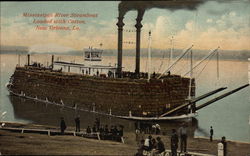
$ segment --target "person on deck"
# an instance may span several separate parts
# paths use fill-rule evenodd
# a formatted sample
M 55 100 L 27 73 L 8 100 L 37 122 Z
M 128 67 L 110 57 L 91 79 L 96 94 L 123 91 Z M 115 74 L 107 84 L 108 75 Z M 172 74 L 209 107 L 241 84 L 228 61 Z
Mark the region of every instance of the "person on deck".
M 66 128 L 67 127 L 63 117 L 61 117 L 60 127 L 61 131 L 61 135 L 62 133 L 63 135 Z

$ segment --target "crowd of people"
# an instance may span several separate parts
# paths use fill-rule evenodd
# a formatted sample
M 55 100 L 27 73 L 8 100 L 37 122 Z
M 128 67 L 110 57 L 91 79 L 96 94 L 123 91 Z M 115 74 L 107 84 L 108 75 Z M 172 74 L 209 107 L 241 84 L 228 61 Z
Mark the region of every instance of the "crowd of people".
M 139 122 L 135 122 L 135 127 L 137 130 L 141 129 L 139 130 L 145 134 L 154 134 L 158 135 L 161 134 L 161 128 L 159 124 L 157 123 L 140 122 Z
M 165 151 L 165 146 L 163 142 L 160 137 L 154 138 L 150 135 L 145 140 L 141 140 L 138 150 L 138 153 L 137 151 L 136 156 L 150 155 L 154 156 L 161 153 Z
M 105 126 L 100 123 L 100 119 L 98 118 L 96 118 L 95 122 L 92 128 L 90 128 L 90 126 L 87 127 L 86 132 L 87 134 L 96 133 L 98 132 L 100 134 L 100 138 L 103 140 L 108 140 L 121 141 L 121 137 L 123 137 L 123 126 L 121 125 L 117 126 L 115 125 L 111 125 L 110 127 L 107 125 L 105 125 Z
M 110 127 L 107 125 L 103 126 L 105 125 L 101 124 L 99 117 L 98 119 L 97 117 L 92 128 L 89 126 L 87 126 L 86 130 L 86 134 L 90 136 L 91 135 L 95 133 L 99 133 L 100 137 L 100 139 L 104 140 L 108 140 L 121 141 L 121 137 L 123 137 L 123 126 L 121 125 L 111 125 Z M 78 115 L 75 119 L 75 132 L 80 132 L 80 118 Z M 61 133 L 62 134 L 63 134 L 67 127 L 63 117 L 62 116 L 60 125 Z
M 165 147 L 164 143 L 159 135 L 160 135 L 161 132 L 160 125 L 156 123 L 152 124 L 144 123 L 136 123 L 136 130 L 135 132 L 136 136 L 136 140 L 138 147 L 138 151 L 135 156 L 146 156 L 144 155 L 156 156 L 164 152 L 165 152 Z M 86 133 L 87 135 L 91 135 L 95 133 L 99 133 L 100 137 L 100 139 L 105 140 L 122 141 L 123 133 L 123 126 L 121 125 L 115 126 L 117 125 L 112 125 L 110 126 L 101 124 L 100 119 L 96 118 L 93 127 L 87 126 Z M 186 124 L 182 124 L 182 125 L 178 130 L 173 128 L 170 137 L 170 142 L 171 156 L 177 156 L 178 147 L 181 153 L 187 153 L 187 141 L 188 137 L 187 130 L 187 126 Z M 67 127 L 63 117 L 62 119 L 61 117 L 60 129 L 61 127 L 61 134 L 64 134 L 64 132 Z M 78 115 L 75 119 L 76 128 L 75 130 L 76 132 L 80 132 L 80 118 Z M 227 145 L 225 137 L 222 137 L 222 140 L 224 155 L 226 155 L 227 147 Z M 213 141 L 213 137 L 214 131 L 212 125 L 210 128 L 210 139 L 211 143 Z M 144 134 L 149 134 L 147 138 L 145 139 L 144 140 Z M 154 138 L 153 139 L 152 135 L 156 135 L 158 137 Z
M 159 154 L 163 152 L 165 152 L 165 146 L 159 135 L 155 140 L 150 134 L 145 140 L 139 137 L 140 131 L 140 130 L 136 129 L 136 140 L 139 146 L 138 151 L 135 156 L 151 155 L 153 156 Z M 177 151 L 179 143 L 180 143 L 180 149 L 181 153 L 186 153 L 187 151 L 187 127 L 186 125 L 182 125 L 179 130 L 179 134 L 178 134 L 176 129 L 172 129 L 172 131 L 170 141 L 170 147 L 172 156 L 177 156 Z M 142 131 L 140 132 L 144 133 L 144 131 Z M 140 142 L 139 140 L 140 138 Z

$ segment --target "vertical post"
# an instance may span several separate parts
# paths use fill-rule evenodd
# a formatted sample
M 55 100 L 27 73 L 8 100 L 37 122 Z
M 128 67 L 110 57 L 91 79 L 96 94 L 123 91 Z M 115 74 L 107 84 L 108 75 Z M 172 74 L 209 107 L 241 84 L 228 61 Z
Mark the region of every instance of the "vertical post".
M 98 131 L 97 134 L 98 140 L 101 140 L 100 135 L 100 133 Z
M 118 56 L 117 60 L 118 62 L 117 71 L 119 79 L 121 77 L 122 69 L 122 50 L 123 34 L 123 27 L 125 24 L 123 22 L 124 17 L 118 17 L 118 21 L 116 25 L 118 26 Z
M 20 54 L 18 54 L 18 65 L 20 68 Z
M 91 104 L 93 105 L 93 110 L 91 111 L 95 112 L 95 103 Z
M 136 62 L 135 73 L 138 78 L 140 74 L 140 43 L 141 33 L 141 29 L 143 25 L 141 23 L 143 15 L 145 10 L 138 10 L 138 15 L 136 19 L 136 23 L 137 22 L 135 26 L 136 28 Z
M 217 79 L 219 79 L 219 51 L 217 51 Z
M 68 66 L 68 72 L 70 72 L 70 66 Z
M 171 47 L 170 56 L 169 60 L 170 58 L 169 63 L 169 67 L 171 65 L 173 57 L 173 52 L 174 46 L 173 37 L 172 35 L 171 42 Z
M 193 53 L 191 49 L 190 54 L 190 76 L 189 89 L 189 97 L 188 97 L 190 101 L 191 98 L 192 84 L 193 70 L 193 61 L 192 56 L 193 58 Z
M 149 41 L 148 46 L 148 82 L 150 80 L 151 74 L 151 31 L 149 31 L 149 39 L 148 43 Z
M 221 142 L 219 143 L 218 144 L 218 156 L 224 156 L 224 146 Z
M 54 57 L 54 55 L 52 55 L 51 62 L 51 68 L 53 69 Z
M 27 63 L 29 67 L 30 63 L 30 54 L 27 55 L 28 61 L 28 63 Z

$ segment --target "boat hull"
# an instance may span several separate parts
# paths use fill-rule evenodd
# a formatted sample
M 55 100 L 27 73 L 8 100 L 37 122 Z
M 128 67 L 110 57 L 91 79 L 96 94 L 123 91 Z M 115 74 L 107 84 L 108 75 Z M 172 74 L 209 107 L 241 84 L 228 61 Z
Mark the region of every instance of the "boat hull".
M 60 107 L 65 107 L 69 109 L 76 109 L 80 111 L 92 112 L 93 113 L 104 115 L 108 116 L 113 117 L 130 120 L 143 121 L 155 121 L 172 120 L 187 120 L 195 117 L 199 114 L 195 113 L 192 113 L 180 115 L 173 116 L 157 117 L 147 117 L 129 116 L 123 116 L 108 114 L 100 112 L 85 110 L 87 109 L 77 109 L 76 107 L 72 107 L 66 106 L 61 103 L 57 103 L 46 100 L 38 99 L 37 97 L 35 98 L 21 94 L 16 93 L 11 90 L 10 87 L 13 84 L 7 84 L 6 86 L 11 95 L 16 96 L 22 98 L 28 99 L 40 102 L 48 104 L 56 105 Z
M 188 96 L 190 79 L 174 75 L 161 79 L 152 79 L 148 81 L 144 79 L 116 78 L 105 78 L 72 73 L 56 72 L 47 70 L 43 70 L 39 68 L 25 67 L 17 67 L 11 78 L 11 85 L 8 86 L 9 90 L 18 95 L 41 101 L 62 105 L 65 107 L 78 107 L 76 108 L 106 114 L 110 114 L 115 116 L 136 117 L 155 117 L 166 112 L 167 111 L 185 103 Z M 185 114 L 188 112 L 186 107 L 180 113 Z M 192 90 L 192 96 L 194 96 L 195 88 L 193 87 Z M 194 81 L 192 86 L 195 86 Z

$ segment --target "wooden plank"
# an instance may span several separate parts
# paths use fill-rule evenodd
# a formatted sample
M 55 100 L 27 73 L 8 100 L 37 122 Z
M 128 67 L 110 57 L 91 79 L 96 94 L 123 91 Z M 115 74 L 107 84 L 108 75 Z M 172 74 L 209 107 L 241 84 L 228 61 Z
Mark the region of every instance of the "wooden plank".
M 226 87 L 222 87 L 220 88 L 219 88 L 210 92 L 200 96 L 194 99 L 189 102 L 184 103 L 184 104 L 177 107 L 161 115 L 161 117 L 168 115 L 176 111 L 186 107 L 189 105 L 190 105 L 203 99 L 214 94 L 223 90 L 227 88 Z

